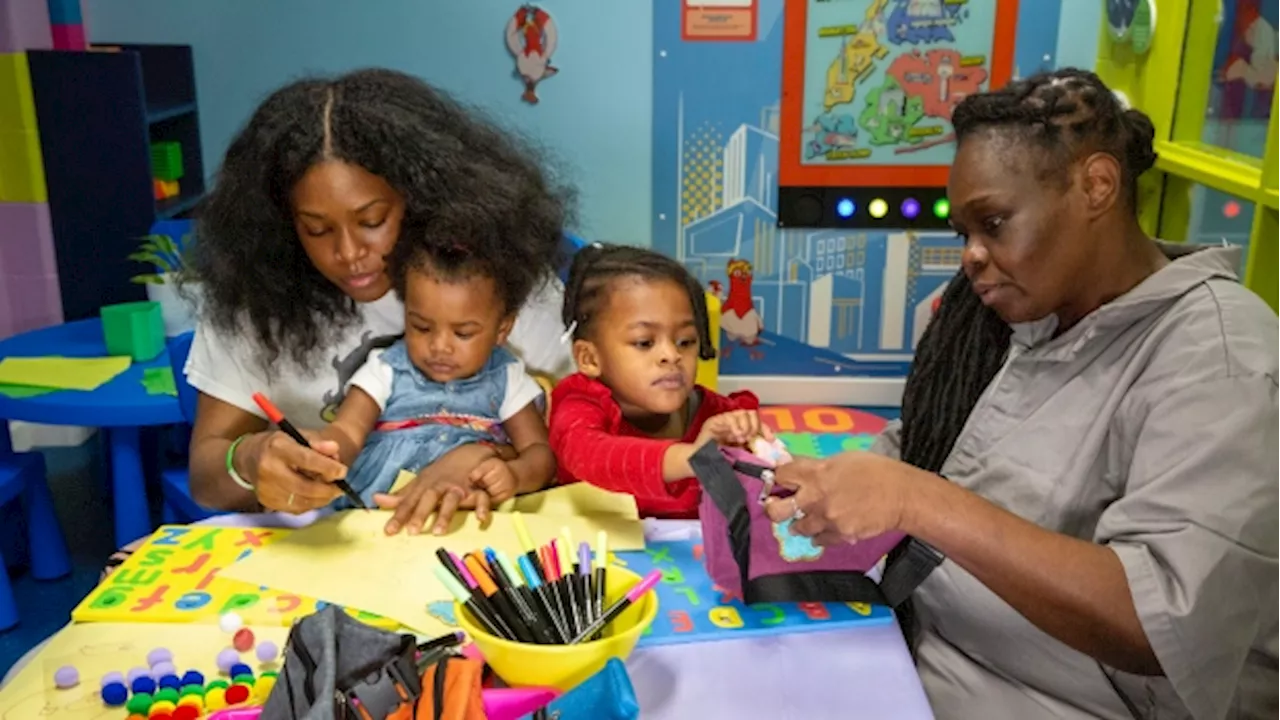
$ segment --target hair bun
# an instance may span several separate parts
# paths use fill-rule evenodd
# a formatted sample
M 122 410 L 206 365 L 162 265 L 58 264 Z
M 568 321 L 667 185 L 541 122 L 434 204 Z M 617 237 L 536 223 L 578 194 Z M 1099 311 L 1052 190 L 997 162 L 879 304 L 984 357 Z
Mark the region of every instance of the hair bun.
M 1154 166 L 1157 158 L 1157 154 L 1154 149 L 1154 142 L 1155 130 L 1150 118 L 1144 113 L 1135 109 L 1128 109 L 1123 112 L 1122 117 L 1127 130 L 1126 149 L 1132 171 L 1137 176 Z

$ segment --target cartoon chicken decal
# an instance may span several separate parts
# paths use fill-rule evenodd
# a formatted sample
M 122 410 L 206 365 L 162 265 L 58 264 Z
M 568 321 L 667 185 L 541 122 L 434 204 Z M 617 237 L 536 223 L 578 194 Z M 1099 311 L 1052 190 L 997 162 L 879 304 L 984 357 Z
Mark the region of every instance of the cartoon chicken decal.
M 757 348 L 760 343 L 760 335 L 763 329 L 763 321 L 752 300 L 752 265 L 748 261 L 741 259 L 734 259 L 727 264 L 726 271 L 728 278 L 729 288 L 727 297 L 722 304 L 721 326 L 728 340 L 746 347 L 750 358 L 756 360 L 764 356 Z M 723 354 L 728 355 L 728 347 Z
M 543 80 L 556 74 L 559 70 L 551 65 L 551 58 L 557 46 L 558 34 L 554 21 L 546 11 L 533 5 L 527 4 L 517 10 L 507 23 L 505 32 L 507 47 L 515 57 L 517 75 L 524 81 L 525 90 L 521 97 L 526 103 L 537 104 L 539 100 L 535 88 Z

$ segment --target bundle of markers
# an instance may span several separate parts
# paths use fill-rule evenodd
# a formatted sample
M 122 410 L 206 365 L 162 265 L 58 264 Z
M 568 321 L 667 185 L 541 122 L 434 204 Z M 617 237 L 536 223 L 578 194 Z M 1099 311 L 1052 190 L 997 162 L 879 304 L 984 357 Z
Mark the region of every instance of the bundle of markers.
M 569 528 L 562 528 L 561 536 L 540 547 L 534 545 L 519 513 L 512 513 L 516 530 L 525 552 L 514 564 L 504 552 L 488 548 L 460 557 L 441 548 L 436 551 L 441 564 L 435 568 L 436 575 L 453 596 L 468 609 L 479 624 L 490 634 L 510 641 L 537 644 L 576 644 L 599 638 L 603 629 L 658 581 L 662 575 L 655 570 L 613 604 L 605 608 L 605 595 L 608 551 L 606 532 L 598 533 L 594 559 L 588 543 L 582 542 L 575 549 Z

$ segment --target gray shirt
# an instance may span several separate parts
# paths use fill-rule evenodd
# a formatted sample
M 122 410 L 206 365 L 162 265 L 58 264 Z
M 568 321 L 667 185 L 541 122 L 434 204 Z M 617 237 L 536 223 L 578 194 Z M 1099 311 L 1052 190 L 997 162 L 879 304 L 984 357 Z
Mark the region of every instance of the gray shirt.
M 1259 298 L 1238 284 L 1234 272 L 1239 250 L 1164 246 L 1174 260 L 1125 295 L 1101 307 L 1055 339 L 1055 317 L 1015 327 L 1009 358 L 969 417 L 941 473 L 987 499 L 1050 530 L 1109 546 L 1122 561 L 1139 618 L 1166 677 L 1144 678 L 1118 672 L 1046 635 L 957 564 L 945 561 L 914 594 L 922 626 L 917 667 L 938 718 L 1133 718 L 1118 692 L 1123 692 L 1140 718 L 1277 718 L 1277 435 L 1277 317 Z M 896 456 L 898 425 L 893 424 L 874 449 Z

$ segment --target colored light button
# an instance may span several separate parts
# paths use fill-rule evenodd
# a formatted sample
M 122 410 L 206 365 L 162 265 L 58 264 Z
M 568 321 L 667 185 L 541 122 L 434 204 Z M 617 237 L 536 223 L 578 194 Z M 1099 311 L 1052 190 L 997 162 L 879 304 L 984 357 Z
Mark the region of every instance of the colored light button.
M 914 219 L 920 214 L 921 208 L 920 202 L 913 198 L 906 198 L 901 205 L 901 212 L 904 218 L 909 219 Z
M 889 208 L 888 203 L 882 199 L 879 198 L 872 200 L 868 207 L 869 214 L 874 218 L 879 219 L 883 218 L 888 214 Z
M 856 212 L 856 205 L 852 199 L 844 198 L 837 202 L 836 207 L 837 214 L 842 218 L 849 218 Z
M 944 219 L 948 217 L 950 213 L 950 204 L 948 198 L 940 198 L 933 204 L 933 212 L 936 217 Z

